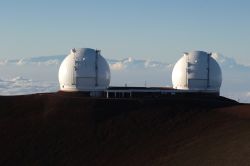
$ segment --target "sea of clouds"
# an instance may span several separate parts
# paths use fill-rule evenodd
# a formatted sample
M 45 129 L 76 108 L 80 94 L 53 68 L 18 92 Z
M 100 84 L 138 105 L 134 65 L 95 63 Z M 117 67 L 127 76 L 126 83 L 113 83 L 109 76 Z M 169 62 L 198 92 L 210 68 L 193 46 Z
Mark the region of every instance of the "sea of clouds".
M 60 64 L 65 57 L 65 55 L 58 55 L 54 56 L 47 56 L 19 59 L 6 59 L 0 60 L 0 95 L 17 95 L 37 93 L 54 92 L 58 91 L 59 87 L 58 80 L 58 71 Z M 172 86 L 171 79 L 171 75 L 174 63 L 161 62 L 147 59 L 135 59 L 132 57 L 119 60 L 115 59 L 107 59 L 111 70 L 111 86 L 124 86 L 125 84 L 128 86 Z M 212 56 L 218 61 L 222 69 L 223 77 L 223 81 L 221 91 L 221 95 L 243 102 L 250 102 L 250 89 L 248 85 L 250 84 L 250 66 L 239 64 L 232 58 L 226 57 L 216 53 L 215 52 Z

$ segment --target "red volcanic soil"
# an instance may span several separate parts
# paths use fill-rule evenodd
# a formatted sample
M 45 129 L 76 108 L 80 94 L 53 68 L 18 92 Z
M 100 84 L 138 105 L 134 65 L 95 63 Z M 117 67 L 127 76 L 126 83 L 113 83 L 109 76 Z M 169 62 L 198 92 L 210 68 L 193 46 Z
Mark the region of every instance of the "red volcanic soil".
M 50 165 L 119 166 L 147 166 L 210 165 L 249 165 L 250 161 L 250 105 L 243 105 L 228 99 L 220 97 L 216 98 L 186 97 L 170 97 L 162 99 L 153 99 L 149 98 L 139 99 L 92 99 L 84 97 L 59 94 L 37 94 L 33 95 L 5 97 L 0 97 L 0 165 L 35 165 L 37 166 Z

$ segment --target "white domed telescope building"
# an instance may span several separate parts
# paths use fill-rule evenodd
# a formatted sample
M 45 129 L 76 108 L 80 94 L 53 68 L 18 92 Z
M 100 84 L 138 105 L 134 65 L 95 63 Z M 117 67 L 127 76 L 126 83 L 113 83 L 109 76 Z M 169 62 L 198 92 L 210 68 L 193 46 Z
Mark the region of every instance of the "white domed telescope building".
M 100 53 L 101 51 L 88 48 L 83 48 L 77 49 L 73 48 L 70 53 L 63 61 L 59 69 L 59 76 L 60 90 L 66 92 L 97 92 L 106 90 L 109 86 L 110 82 L 110 71 L 108 63 Z
M 184 53 L 184 54 L 178 61 L 175 65 L 172 72 L 172 79 L 173 87 L 174 89 L 185 90 L 192 92 L 197 91 L 210 93 L 219 93 L 222 81 L 222 73 L 219 65 L 216 61 L 211 55 L 211 53 L 207 53 L 202 51 L 192 51 L 194 52 Z
M 120 98 L 143 97 L 163 97 L 170 96 L 203 95 L 207 96 L 208 95 L 218 96 L 220 92 L 220 88 L 222 81 L 222 73 L 219 65 L 213 57 L 208 53 L 201 51 L 195 51 L 186 53 L 178 60 L 173 69 L 172 78 L 173 87 L 126 87 L 128 86 L 120 87 L 110 87 L 110 69 L 108 63 L 100 53 L 100 51 L 94 49 L 86 48 L 74 49 L 73 48 L 70 53 L 63 61 L 59 70 L 59 74 L 60 92 L 77 92 L 89 96 L 112 98 Z

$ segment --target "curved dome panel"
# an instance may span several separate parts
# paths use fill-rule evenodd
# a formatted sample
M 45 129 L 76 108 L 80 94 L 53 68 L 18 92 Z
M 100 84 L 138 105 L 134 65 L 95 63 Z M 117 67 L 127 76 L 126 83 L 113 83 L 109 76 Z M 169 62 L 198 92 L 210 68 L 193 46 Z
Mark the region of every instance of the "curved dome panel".
M 201 90 L 212 90 L 219 91 L 222 81 L 222 75 L 221 70 L 219 65 L 214 58 L 211 57 L 211 54 L 201 51 L 194 51 L 189 53 L 185 53 L 183 57 L 181 57 L 175 65 L 173 69 L 172 75 L 172 79 L 173 87 L 176 89 L 180 89 Z
M 110 71 L 109 66 L 105 59 L 100 55 L 99 51 L 93 49 L 87 48 L 82 48 L 78 49 L 72 49 L 70 54 L 64 59 L 60 67 L 59 72 L 59 76 L 60 90 L 65 91 L 82 91 L 97 90 L 101 90 L 105 89 L 109 86 L 110 82 Z

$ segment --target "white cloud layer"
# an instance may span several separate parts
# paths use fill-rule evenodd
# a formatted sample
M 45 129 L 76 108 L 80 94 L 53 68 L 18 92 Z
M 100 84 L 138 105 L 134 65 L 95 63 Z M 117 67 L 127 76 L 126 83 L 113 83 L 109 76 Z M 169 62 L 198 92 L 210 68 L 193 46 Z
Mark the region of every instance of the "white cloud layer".
M 15 95 L 30 94 L 37 93 L 52 92 L 56 92 L 58 89 L 58 83 L 53 82 L 35 81 L 31 80 L 33 79 L 28 79 L 21 77 L 16 77 L 11 79 L 7 79 L 1 78 L 0 81 L 0 95 Z
M 154 61 L 148 60 L 138 60 L 134 59 L 131 57 L 121 60 L 108 60 L 108 62 L 110 66 L 111 70 L 119 70 L 117 71 L 124 70 L 128 70 L 135 69 L 139 70 L 150 69 L 168 69 L 172 67 L 172 65 L 167 63 Z

